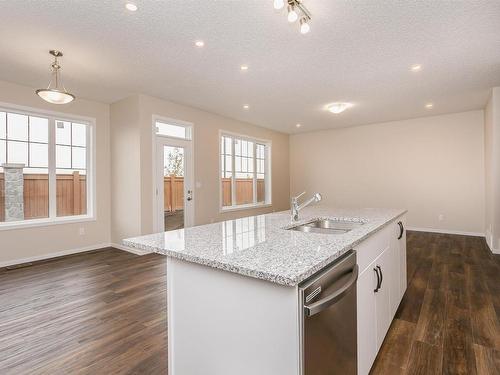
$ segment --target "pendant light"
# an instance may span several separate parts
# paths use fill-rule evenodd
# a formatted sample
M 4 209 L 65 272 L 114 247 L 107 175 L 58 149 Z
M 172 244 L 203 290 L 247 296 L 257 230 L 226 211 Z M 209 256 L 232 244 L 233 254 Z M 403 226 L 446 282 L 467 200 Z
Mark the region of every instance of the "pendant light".
M 51 65 L 51 72 L 52 76 L 49 85 L 46 89 L 39 89 L 34 92 L 44 100 L 50 103 L 55 104 L 66 104 L 72 102 L 75 98 L 75 96 L 67 91 L 62 83 L 60 83 L 60 75 L 59 71 L 61 68 L 58 61 L 58 58 L 63 56 L 62 52 L 55 50 L 50 50 L 49 53 L 54 57 L 54 61 Z

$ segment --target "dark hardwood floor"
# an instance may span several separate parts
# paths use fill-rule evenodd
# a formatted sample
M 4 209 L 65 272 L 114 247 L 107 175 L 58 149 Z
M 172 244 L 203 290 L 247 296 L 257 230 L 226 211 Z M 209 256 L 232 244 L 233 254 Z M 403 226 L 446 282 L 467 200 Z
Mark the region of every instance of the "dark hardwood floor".
M 166 374 L 167 368 L 165 257 L 157 255 L 137 256 L 114 249 L 108 250 L 86 253 L 35 264 L 30 267 L 0 272 L 0 374 Z M 500 374 L 500 260 L 491 255 L 481 238 L 426 233 L 408 232 L 408 289 L 372 370 L 372 374 Z
M 440 234 L 408 232 L 407 247 L 408 288 L 372 369 L 372 374 L 420 374 L 424 375 L 441 374 L 500 374 L 500 257 L 492 255 L 482 238 Z

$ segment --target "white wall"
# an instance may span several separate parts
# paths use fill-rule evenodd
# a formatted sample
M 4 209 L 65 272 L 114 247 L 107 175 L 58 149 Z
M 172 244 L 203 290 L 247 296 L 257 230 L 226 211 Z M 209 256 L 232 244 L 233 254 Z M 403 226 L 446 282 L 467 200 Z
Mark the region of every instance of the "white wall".
M 47 110 L 89 117 L 96 119 L 96 193 L 97 205 L 96 220 L 82 223 L 61 224 L 31 228 L 0 230 L 0 266 L 22 262 L 24 259 L 43 258 L 55 253 L 70 251 L 82 248 L 88 249 L 105 246 L 109 243 L 110 233 L 110 196 L 109 119 L 109 105 L 81 99 L 67 105 L 61 106 L 48 104 L 35 95 L 33 88 L 0 81 L 0 102 L 29 107 L 36 109 Z M 85 235 L 79 235 L 79 228 L 84 228 Z
M 331 130 L 294 135 L 290 137 L 290 156 L 291 194 L 306 190 L 310 193 L 317 191 L 322 192 L 326 203 L 341 207 L 392 207 L 409 209 L 407 224 L 411 227 L 484 234 L 485 211 L 484 206 L 484 129 L 483 110 L 462 113 Z M 444 220 L 438 218 L 442 213 Z
M 119 244 L 123 238 L 145 234 L 153 232 L 153 166 L 152 143 L 152 125 L 153 115 L 194 123 L 194 157 L 195 179 L 201 186 L 195 190 L 195 226 L 211 222 L 287 209 L 289 205 L 289 135 L 232 119 L 195 108 L 144 95 L 135 95 L 111 105 L 113 190 L 126 189 L 113 196 L 112 205 L 113 218 L 112 223 L 112 242 Z M 219 129 L 251 136 L 272 141 L 272 207 L 220 213 L 219 208 Z M 131 160 L 130 164 L 126 166 L 124 160 Z
M 500 86 L 493 89 L 485 111 L 485 224 L 486 240 L 491 250 L 500 254 Z

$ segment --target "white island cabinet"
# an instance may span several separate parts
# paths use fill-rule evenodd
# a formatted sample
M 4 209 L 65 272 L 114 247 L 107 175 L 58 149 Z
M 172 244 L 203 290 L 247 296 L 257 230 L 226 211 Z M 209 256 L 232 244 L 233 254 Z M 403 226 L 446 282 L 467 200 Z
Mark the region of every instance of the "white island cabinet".
M 406 246 L 405 217 L 401 216 L 377 233 L 355 247 L 358 256 L 359 274 L 357 286 L 358 344 L 358 375 L 364 375 L 368 374 L 387 332 L 398 307 L 406 290 Z
M 309 207 L 301 212 L 301 222 L 291 224 L 289 213 L 285 212 L 250 217 L 124 240 L 124 245 L 167 255 L 167 282 L 168 366 L 170 375 L 309 375 L 304 369 L 304 319 L 303 296 L 300 287 L 314 276 L 347 258 L 353 259 L 350 250 L 355 250 L 359 275 L 352 301 L 357 301 L 357 310 L 351 310 L 358 322 L 353 321 L 351 332 L 346 333 L 357 339 L 357 362 L 355 349 L 352 355 L 358 374 L 368 374 L 406 288 L 406 251 L 404 227 L 404 210 L 376 209 L 352 210 L 321 207 Z M 290 226 L 307 222 L 319 218 L 356 220 L 364 223 L 345 233 L 338 234 L 311 233 L 289 230 Z M 321 348 L 317 355 L 337 356 L 343 354 L 333 348 Z M 354 270 L 349 280 L 355 280 Z

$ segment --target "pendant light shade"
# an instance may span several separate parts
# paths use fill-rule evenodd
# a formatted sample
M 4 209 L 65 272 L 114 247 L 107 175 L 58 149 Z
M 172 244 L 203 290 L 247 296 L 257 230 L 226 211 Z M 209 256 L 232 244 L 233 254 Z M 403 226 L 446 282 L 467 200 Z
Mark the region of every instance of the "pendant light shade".
M 62 83 L 60 83 L 60 71 L 61 67 L 58 62 L 58 58 L 63 56 L 62 52 L 54 50 L 48 51 L 54 57 L 54 61 L 51 65 L 51 70 L 52 76 L 49 85 L 46 89 L 39 89 L 34 92 L 44 100 L 50 103 L 55 104 L 66 104 L 72 102 L 75 98 L 75 96 L 67 91 Z

